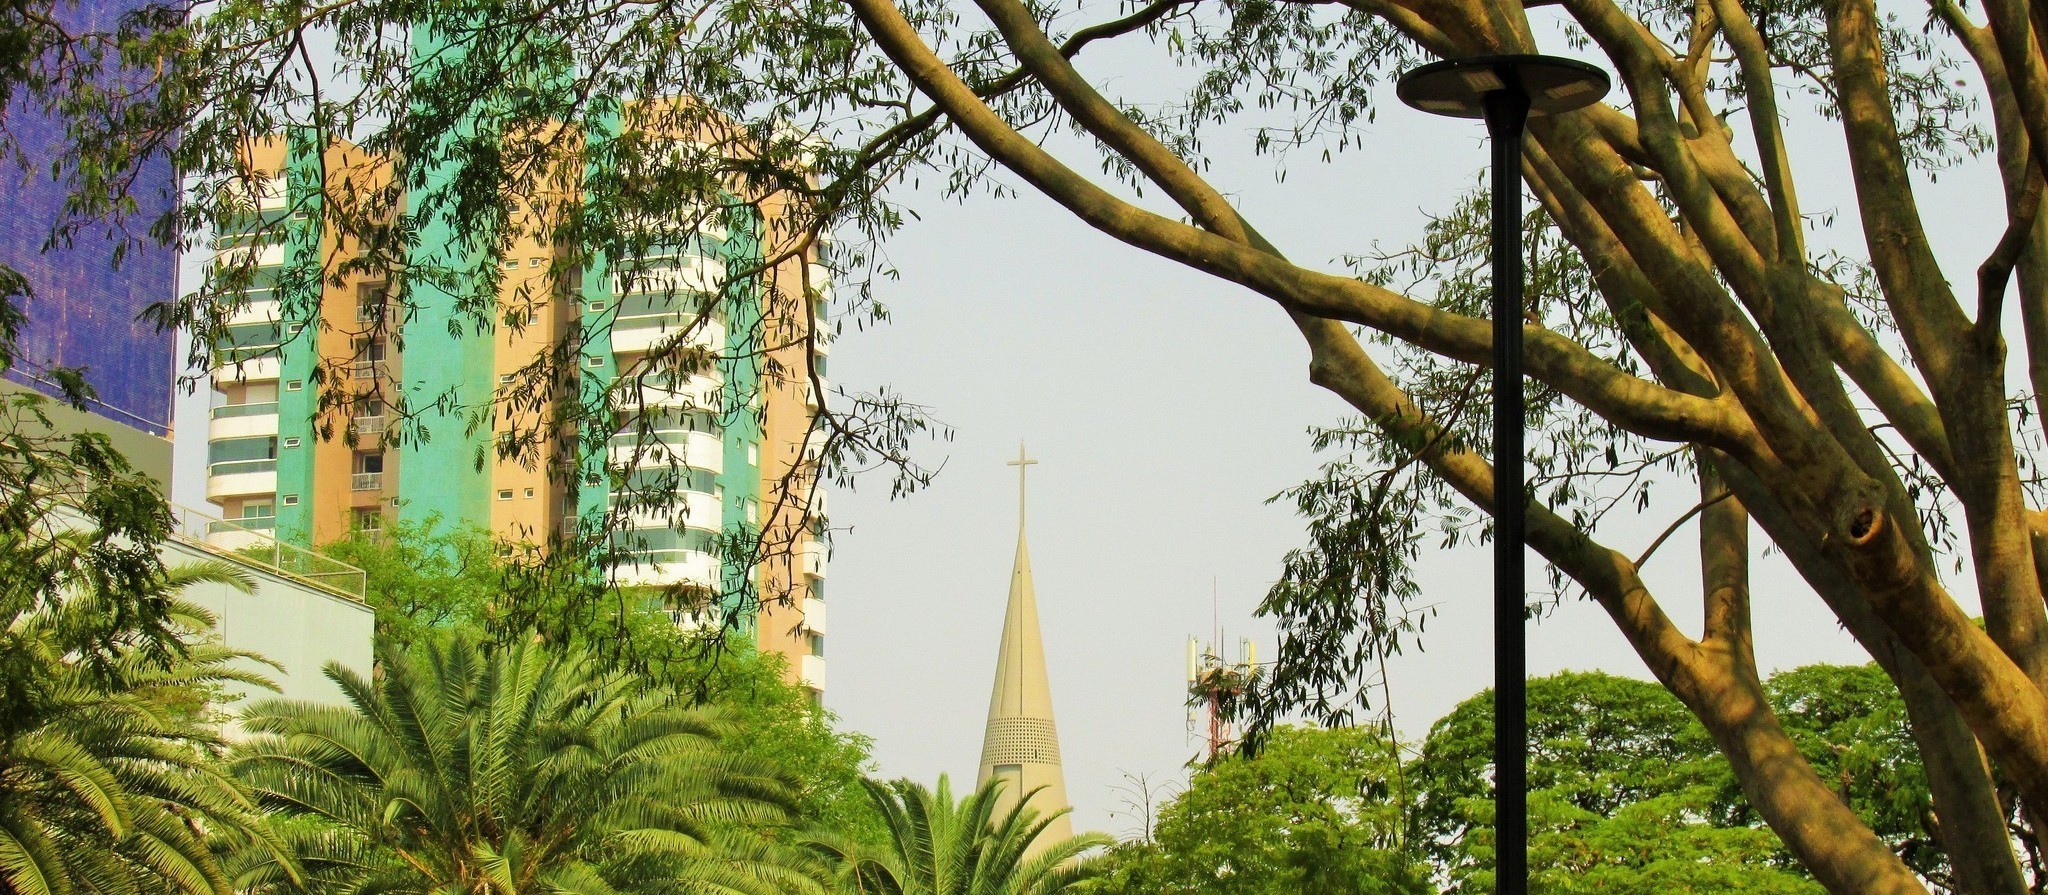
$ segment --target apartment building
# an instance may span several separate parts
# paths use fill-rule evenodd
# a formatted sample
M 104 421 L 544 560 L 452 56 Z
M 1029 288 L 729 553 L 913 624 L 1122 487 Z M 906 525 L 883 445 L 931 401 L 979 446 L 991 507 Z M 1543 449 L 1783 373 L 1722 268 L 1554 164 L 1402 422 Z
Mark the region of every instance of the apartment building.
M 475 253 L 457 243 L 456 227 L 434 219 L 420 223 L 405 266 L 416 271 L 474 255 L 461 283 L 416 281 L 401 304 L 395 274 L 364 262 L 363 250 L 315 213 L 342 188 L 404 199 L 391 185 L 392 166 L 354 146 L 278 139 L 253 148 L 249 164 L 258 175 L 246 226 L 218 236 L 216 264 L 246 276 L 215 358 L 207 497 L 233 523 L 295 544 L 315 545 L 403 520 L 486 528 L 507 544 L 543 549 L 608 530 L 622 587 L 697 585 L 728 595 L 750 589 L 767 599 L 746 625 L 763 648 L 786 656 L 791 677 L 823 693 L 826 559 L 811 491 L 820 436 L 812 434 L 829 342 L 807 336 L 823 315 L 824 270 L 808 255 L 794 256 L 744 280 L 727 272 L 762 267 L 761 229 L 700 224 L 635 254 L 571 268 L 555 245 L 534 234 Z M 497 323 L 481 333 L 461 293 L 496 278 Z M 575 198 L 576 184 L 564 184 L 556 195 L 521 203 L 517 215 L 539 216 Z M 749 532 L 768 543 L 760 552 L 719 549 Z M 561 422 L 564 401 L 590 412 L 575 424 Z M 536 396 L 537 382 L 567 382 L 574 390 Z M 706 359 L 696 367 L 661 359 L 680 355 Z M 535 376 L 535 364 L 554 364 L 555 376 Z

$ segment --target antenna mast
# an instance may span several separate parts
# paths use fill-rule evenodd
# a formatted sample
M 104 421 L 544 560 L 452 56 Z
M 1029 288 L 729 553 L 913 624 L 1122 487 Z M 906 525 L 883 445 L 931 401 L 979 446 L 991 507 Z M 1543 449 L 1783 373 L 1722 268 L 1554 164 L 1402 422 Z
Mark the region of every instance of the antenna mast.
M 1238 743 L 1238 730 L 1224 719 L 1225 705 L 1241 697 L 1257 673 L 1256 649 L 1248 638 L 1239 638 L 1236 661 L 1225 660 L 1221 643 L 1219 587 L 1212 575 L 1212 640 L 1205 644 L 1191 636 L 1188 641 L 1187 691 L 1189 696 L 1187 723 L 1189 736 L 1193 736 L 1199 721 L 1203 722 L 1204 760 L 1211 762 Z

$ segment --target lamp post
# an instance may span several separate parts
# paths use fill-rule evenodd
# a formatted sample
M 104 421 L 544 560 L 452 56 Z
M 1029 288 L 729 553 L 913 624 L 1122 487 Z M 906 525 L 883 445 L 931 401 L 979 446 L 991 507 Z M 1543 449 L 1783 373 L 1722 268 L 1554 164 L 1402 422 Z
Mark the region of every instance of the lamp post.
M 1527 118 L 1570 111 L 1600 100 L 1612 86 L 1601 69 L 1575 60 L 1537 55 L 1494 55 L 1431 63 L 1407 72 L 1399 80 L 1396 93 L 1405 104 L 1432 114 L 1485 120 L 1491 140 L 1491 230 L 1493 381 L 1495 720 L 1494 759 L 1495 776 L 1496 892 L 1502 895 L 1525 895 L 1528 889 L 1527 838 L 1527 732 L 1524 550 L 1524 404 L 1522 374 L 1523 270 L 1521 230 L 1521 159 Z

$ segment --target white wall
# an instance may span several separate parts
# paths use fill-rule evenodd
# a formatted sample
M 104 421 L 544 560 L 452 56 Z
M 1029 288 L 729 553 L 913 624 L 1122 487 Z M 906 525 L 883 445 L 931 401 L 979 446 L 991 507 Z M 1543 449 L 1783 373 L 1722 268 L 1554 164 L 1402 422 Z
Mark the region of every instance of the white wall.
M 274 696 L 333 705 L 343 705 L 342 691 L 322 674 L 328 662 L 337 662 L 366 676 L 372 671 L 374 614 L 368 606 L 254 566 L 241 565 L 257 583 L 253 592 L 246 593 L 222 584 L 200 584 L 185 591 L 183 597 L 215 614 L 224 644 L 232 648 L 256 653 L 282 665 L 284 670 L 257 668 L 279 685 L 280 694 L 252 691 L 257 700 Z M 170 567 L 224 557 L 182 541 L 170 540 L 163 544 L 163 561 Z

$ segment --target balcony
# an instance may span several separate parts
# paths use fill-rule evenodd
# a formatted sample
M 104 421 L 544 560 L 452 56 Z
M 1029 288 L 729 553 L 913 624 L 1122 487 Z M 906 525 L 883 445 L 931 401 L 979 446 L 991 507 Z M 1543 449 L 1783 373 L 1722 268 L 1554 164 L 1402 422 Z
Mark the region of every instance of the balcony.
M 802 601 L 802 628 L 807 632 L 822 635 L 827 634 L 827 610 L 825 601 L 808 597 Z
M 380 414 L 372 416 L 359 416 L 351 420 L 350 425 L 352 433 L 359 436 L 370 435 L 380 435 L 386 430 L 386 418 Z
M 285 259 L 285 246 L 281 243 L 270 243 L 256 246 L 236 246 L 222 249 L 217 255 L 217 265 L 223 268 L 231 268 L 249 263 L 252 255 L 255 266 L 268 267 L 281 266 Z
M 276 323 L 281 320 L 279 302 L 273 299 L 251 300 L 230 311 L 226 324 L 230 326 Z
M 278 413 L 278 402 L 252 402 L 248 403 L 219 405 L 211 409 L 211 419 L 218 420 L 253 416 L 274 415 Z
M 383 472 L 358 472 L 351 475 L 351 491 L 357 492 L 382 490 L 383 485 L 382 478 Z
M 271 539 L 275 524 L 275 516 L 265 516 L 212 521 L 205 525 L 205 541 L 209 545 L 221 550 L 240 551 L 267 545 Z
M 213 376 L 217 383 L 244 383 L 274 381 L 280 378 L 282 366 L 279 345 L 254 345 L 216 351 Z
M 825 579 L 828 564 L 826 545 L 815 539 L 808 539 L 798 551 L 799 567 L 802 574 L 819 579 Z
M 356 361 L 351 368 L 352 378 L 358 381 L 370 381 L 385 375 L 385 366 L 383 360 L 368 360 L 366 361 Z
M 207 499 L 217 502 L 229 497 L 269 494 L 276 494 L 277 484 L 276 463 L 274 459 L 217 462 L 210 466 L 207 483 Z
M 274 402 L 221 405 L 211 409 L 210 439 L 240 438 L 277 435 L 278 429 L 278 404 Z
M 726 334 L 723 325 L 715 320 L 706 320 L 699 323 L 691 312 L 678 311 L 674 313 L 661 313 L 619 317 L 613 324 L 611 333 L 612 349 L 615 353 L 643 353 L 665 344 L 682 332 L 695 326 L 686 344 L 719 351 L 725 348 Z
M 616 394 L 617 410 L 628 411 L 640 408 L 685 407 L 704 409 L 718 408 L 722 381 L 717 375 L 693 375 L 670 387 L 665 377 L 650 375 L 635 388 L 630 388 Z M 618 380 L 623 383 L 632 383 L 636 377 L 623 373 Z
M 675 266 L 649 267 L 615 273 L 612 282 L 614 296 L 647 294 L 679 296 L 716 291 L 727 276 L 726 266 L 721 260 L 695 255 L 678 256 L 679 263 Z
M 801 678 L 807 687 L 813 690 L 822 692 L 826 685 L 826 665 L 824 657 L 813 655 L 806 655 L 801 658 L 799 672 Z
M 610 440 L 609 464 L 621 468 L 662 468 L 673 465 L 682 466 L 718 473 L 723 471 L 724 447 L 718 436 L 709 433 L 681 431 L 656 431 L 649 434 L 644 443 L 636 432 L 615 436 Z
M 668 494 L 652 495 L 636 495 L 631 492 L 612 493 L 612 505 L 623 508 L 625 525 L 638 529 L 676 529 L 684 526 L 716 532 L 722 528 L 722 508 L 716 498 L 709 494 L 688 490 L 679 490 Z M 651 499 L 666 506 L 647 505 Z
M 630 552 L 613 571 L 618 584 L 625 586 L 663 586 L 677 584 L 692 584 L 707 588 L 716 588 L 720 582 L 721 565 L 718 558 L 708 553 L 691 550 L 648 550 Z

